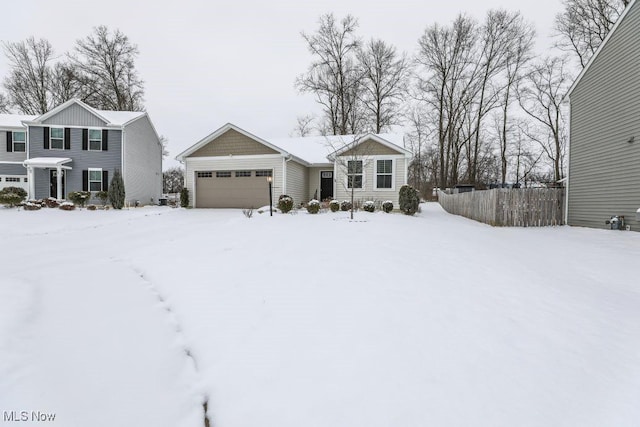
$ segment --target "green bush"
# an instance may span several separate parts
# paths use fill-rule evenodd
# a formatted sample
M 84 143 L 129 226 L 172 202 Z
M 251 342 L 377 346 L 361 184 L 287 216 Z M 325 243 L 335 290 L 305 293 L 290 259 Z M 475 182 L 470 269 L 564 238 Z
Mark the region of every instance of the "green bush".
M 307 209 L 308 213 L 312 214 L 316 214 L 319 212 L 320 208 L 320 203 L 318 200 L 314 199 L 312 199 L 307 205 Z
M 345 200 L 340 203 L 340 207 L 341 211 L 349 211 L 352 209 L 352 205 L 350 201 L 346 200 Z
M 10 186 L 3 188 L 0 192 L 0 204 L 8 205 L 9 207 L 13 207 L 18 205 L 24 201 L 27 197 L 27 193 L 23 188 Z
M 336 212 L 340 210 L 340 202 L 336 200 L 331 200 L 329 204 L 329 209 L 330 207 L 331 212 Z
M 419 207 L 420 199 L 418 191 L 410 185 L 403 185 L 399 191 L 399 207 L 401 211 L 407 215 L 414 215 L 418 211 Z
M 95 198 L 99 199 L 101 202 L 103 206 L 107 204 L 109 197 L 108 191 L 104 191 L 103 189 L 103 191 L 99 191 L 95 193 Z
M 181 207 L 185 207 L 185 208 L 189 207 L 189 192 L 187 188 L 185 186 L 180 192 L 180 203 Z
M 388 201 L 383 202 L 382 206 L 382 210 L 386 213 L 388 213 L 392 212 L 393 208 L 394 207 L 392 202 L 387 200 Z
M 363 205 L 363 209 L 367 212 L 371 212 L 371 213 L 375 211 L 375 203 L 372 201 L 365 201 Z
M 287 213 L 292 210 L 294 203 L 293 199 L 290 196 L 286 195 L 281 195 L 279 198 L 278 202 L 277 207 L 282 213 Z
M 67 195 L 67 199 L 74 203 L 76 205 L 80 205 L 78 206 L 84 207 L 86 203 L 91 197 L 91 192 L 87 191 L 75 191 L 77 192 L 72 192 Z
M 111 202 L 111 205 L 116 209 L 121 209 L 124 207 L 126 194 L 123 179 L 120 171 L 116 169 L 111 180 L 108 191 L 108 197 Z

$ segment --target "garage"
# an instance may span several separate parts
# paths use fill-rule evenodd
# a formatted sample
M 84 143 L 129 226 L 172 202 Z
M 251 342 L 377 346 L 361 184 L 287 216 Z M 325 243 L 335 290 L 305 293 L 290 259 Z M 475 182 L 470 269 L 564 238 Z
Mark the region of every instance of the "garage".
M 269 191 L 267 177 L 272 175 L 272 170 L 247 170 L 219 171 L 196 171 L 196 188 L 195 203 L 197 208 L 258 208 L 269 204 Z

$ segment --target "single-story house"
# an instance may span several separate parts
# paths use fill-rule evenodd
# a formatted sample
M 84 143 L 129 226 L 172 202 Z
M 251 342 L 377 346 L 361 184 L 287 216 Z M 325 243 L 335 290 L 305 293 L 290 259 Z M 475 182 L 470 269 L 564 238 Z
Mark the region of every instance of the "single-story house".
M 632 231 L 640 231 L 640 222 L 636 218 L 636 213 L 640 208 L 640 90 L 640 2 L 632 0 L 605 39 L 571 87 L 568 94 L 570 99 L 570 136 L 568 182 L 566 212 L 568 225 L 602 228 L 610 227 L 604 222 L 614 216 L 623 216 Z
M 398 193 L 401 186 L 407 183 L 407 174 L 411 153 L 403 147 L 403 136 L 393 134 L 377 134 L 283 138 L 265 138 L 254 135 L 229 122 L 175 157 L 185 165 L 185 186 L 189 190 L 191 206 L 205 208 L 257 208 L 269 204 L 269 189 L 268 178 L 272 180 L 272 195 L 274 205 L 282 193 L 291 196 L 297 206 L 307 202 L 311 199 L 325 200 L 329 199 L 348 200 L 353 186 L 356 200 L 391 201 L 398 207 Z

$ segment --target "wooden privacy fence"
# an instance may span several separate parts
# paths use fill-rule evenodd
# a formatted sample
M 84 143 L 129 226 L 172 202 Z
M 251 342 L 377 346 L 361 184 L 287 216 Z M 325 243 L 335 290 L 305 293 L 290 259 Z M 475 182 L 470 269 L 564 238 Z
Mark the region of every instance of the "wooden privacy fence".
M 565 189 L 528 188 L 526 189 L 495 189 L 453 194 L 447 194 L 441 191 L 438 192 L 438 200 L 442 207 L 449 213 L 459 215 L 495 226 L 517 226 L 524 227 L 564 225 L 564 205 Z

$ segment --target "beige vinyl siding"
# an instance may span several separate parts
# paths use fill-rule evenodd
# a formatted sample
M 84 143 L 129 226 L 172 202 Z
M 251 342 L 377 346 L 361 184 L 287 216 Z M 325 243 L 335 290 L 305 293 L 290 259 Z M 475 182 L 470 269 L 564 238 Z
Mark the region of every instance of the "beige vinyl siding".
M 274 175 L 273 178 L 273 199 L 274 205 L 277 204 L 277 197 L 282 194 L 283 172 L 283 158 L 281 154 L 252 157 L 254 156 L 224 157 L 217 158 L 213 157 L 189 157 L 185 158 L 185 183 L 190 195 L 190 206 L 194 206 L 194 199 L 198 197 L 195 191 L 195 174 L 199 171 L 214 171 L 259 170 L 272 170 Z M 268 195 L 268 185 L 265 177 L 265 191 Z
M 106 125 L 107 123 L 91 113 L 86 109 L 76 103 L 72 103 L 68 107 L 45 120 L 43 124 L 49 125 L 70 126 L 85 126 L 102 127 Z
M 12 132 L 12 130 L 0 130 L 0 161 L 19 162 L 26 160 L 27 156 L 27 152 L 11 152 L 7 152 L 7 148 L 6 139 L 7 132 Z M 17 131 L 24 131 L 26 135 L 26 128 L 21 130 L 14 130 Z
M 364 165 L 363 189 L 355 189 L 354 196 L 355 200 L 364 202 L 368 200 L 375 201 L 384 201 L 389 200 L 393 202 L 394 208 L 398 208 L 398 196 L 399 188 L 405 184 L 405 178 L 406 162 L 404 156 L 374 156 L 363 159 Z M 375 184 L 376 180 L 375 167 L 377 159 L 393 159 L 393 189 L 376 189 Z M 336 182 L 336 193 L 335 198 L 341 201 L 350 199 L 352 190 L 347 188 L 346 168 L 339 165 L 344 162 L 339 162 L 335 172 Z
M 398 151 L 370 139 L 369 139 L 359 144 L 355 149 L 349 150 L 342 154 L 344 156 L 351 156 L 355 151 L 356 155 L 399 155 Z
M 300 206 L 301 203 L 305 203 L 309 200 L 308 191 L 308 171 L 306 167 L 294 161 L 288 161 L 286 164 L 286 193 L 293 198 L 295 207 Z
M 640 206 L 640 75 L 638 67 L 640 62 L 640 5 L 635 3 L 584 75 L 571 94 L 571 129 L 569 167 L 568 220 L 569 225 L 608 228 L 604 221 L 613 215 L 623 215 L 633 230 L 640 231 L 640 224 L 635 219 L 635 212 Z M 635 143 L 627 142 L 631 137 L 635 137 Z
M 125 182 L 126 198 L 133 203 L 137 200 L 143 205 L 157 203 L 162 193 L 162 148 L 148 117 L 144 116 L 125 127 L 124 136 L 124 170 L 123 177 Z
M 278 154 L 278 152 L 253 139 L 248 137 L 233 129 L 231 129 L 226 132 L 197 150 L 188 157 L 200 157 L 233 156 L 272 154 Z

